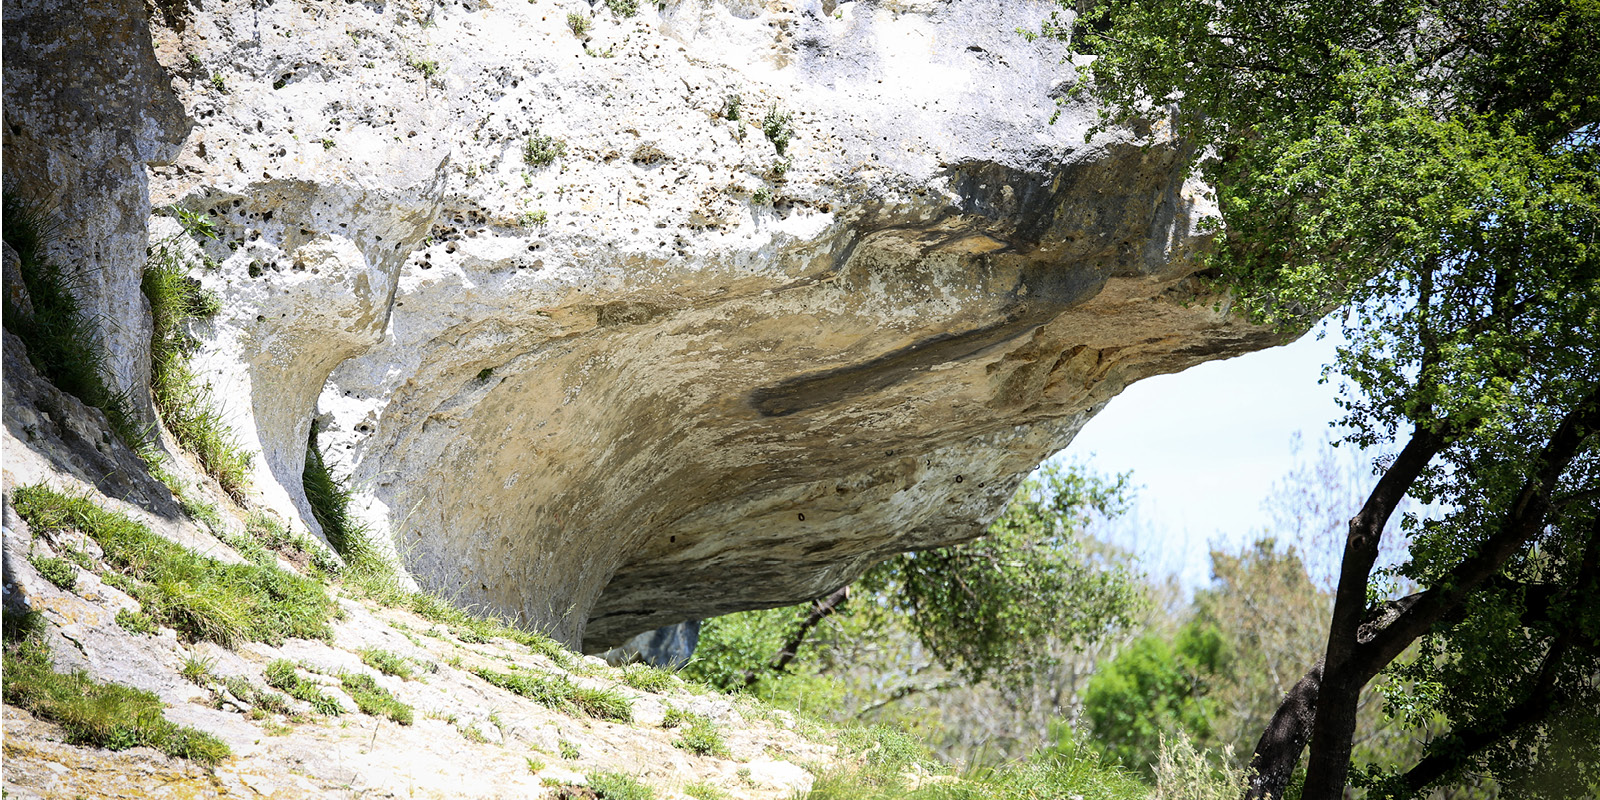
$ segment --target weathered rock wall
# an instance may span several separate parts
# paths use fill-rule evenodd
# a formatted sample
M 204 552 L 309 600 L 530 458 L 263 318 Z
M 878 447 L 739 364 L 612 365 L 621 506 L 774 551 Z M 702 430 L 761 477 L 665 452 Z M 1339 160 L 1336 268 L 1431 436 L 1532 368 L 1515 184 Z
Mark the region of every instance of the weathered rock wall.
M 819 596 L 890 553 L 975 537 L 1027 471 L 1069 441 L 1088 415 L 1134 379 L 1269 345 L 1268 335 L 1218 314 L 1192 273 L 1195 224 L 1208 208 L 1161 128 L 1084 138 L 1095 110 L 1056 102 L 1067 72 L 1059 44 L 1022 38 L 1054 5 L 1024 1 L 818 3 L 676 0 L 624 20 L 585 2 L 314 2 L 215 0 L 156 19 L 155 50 L 195 127 L 170 165 L 152 170 L 150 198 L 212 214 L 221 237 L 200 243 L 220 266 L 197 275 L 224 298 L 224 313 L 204 329 L 203 369 L 256 460 L 258 501 L 312 521 L 299 480 L 312 419 L 339 472 L 351 474 L 365 521 L 388 536 L 416 581 L 467 603 L 484 604 L 593 650 L 665 623 Z M 761 128 L 769 110 L 790 113 L 793 136 L 782 155 Z M 535 133 L 566 142 L 551 164 L 528 163 L 523 150 Z M 593 21 L 583 38 L 568 28 L 569 13 Z M 157 220 L 153 237 L 180 235 L 168 220 Z M 13 103 L 8 4 L 7 106 Z M 107 307 L 134 302 L 119 283 Z

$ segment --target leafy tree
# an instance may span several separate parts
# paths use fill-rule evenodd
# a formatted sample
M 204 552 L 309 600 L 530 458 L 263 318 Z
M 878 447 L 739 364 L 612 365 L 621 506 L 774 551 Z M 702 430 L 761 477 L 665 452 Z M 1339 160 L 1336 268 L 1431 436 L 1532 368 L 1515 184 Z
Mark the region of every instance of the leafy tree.
M 706 621 L 695 657 L 684 674 L 727 690 L 750 689 L 785 702 L 809 694 L 831 695 L 843 691 L 840 678 L 861 668 L 871 672 L 871 696 L 860 698 L 853 713 L 864 714 L 916 694 L 993 684 L 1016 696 L 1079 649 L 1127 626 L 1142 604 L 1143 588 L 1127 571 L 1083 536 L 1084 526 L 1094 517 L 1119 513 L 1125 505 L 1128 478 L 1101 479 L 1080 468 L 1047 465 L 1023 484 L 983 538 L 967 544 L 901 555 L 878 565 L 853 586 L 806 605 L 729 615 Z M 1043 717 L 1062 712 L 1054 706 Z
M 1215 744 L 1213 725 L 1218 713 L 1212 691 L 1227 676 L 1229 650 L 1221 632 L 1213 625 L 1192 621 L 1181 627 L 1173 641 L 1153 632 L 1134 641 L 1091 678 L 1084 695 L 1084 713 L 1093 730 L 1096 744 L 1125 767 L 1153 777 L 1163 738 L 1181 730 L 1203 747 Z
M 1332 368 L 1345 377 L 1346 441 L 1365 448 L 1392 441 L 1395 456 L 1375 463 L 1376 482 L 1349 523 L 1323 656 L 1292 688 L 1256 745 L 1252 796 L 1282 796 L 1308 741 L 1305 798 L 1339 798 L 1348 784 L 1359 694 L 1410 645 L 1422 638 L 1422 655 L 1402 671 L 1417 689 L 1400 711 L 1406 720 L 1442 719 L 1447 727 L 1407 771 L 1365 770 L 1357 778 L 1385 795 L 1411 796 L 1472 770 L 1497 775 L 1507 795 L 1593 796 L 1600 785 L 1596 708 L 1600 708 L 1600 626 L 1593 598 L 1600 587 L 1600 265 L 1600 46 L 1600 5 L 1590 0 L 1389 0 L 1352 4 L 1289 0 L 1088 0 L 1085 11 L 1049 29 L 1080 52 L 1078 90 L 1111 110 L 1105 125 L 1163 116 L 1213 187 L 1220 212 L 1207 262 L 1253 319 L 1294 332 L 1338 308 L 1347 339 Z M 1429 518 L 1403 512 L 1411 552 L 1395 571 L 1419 590 L 1392 601 L 1373 589 L 1384 526 L 1406 497 L 1442 510 Z

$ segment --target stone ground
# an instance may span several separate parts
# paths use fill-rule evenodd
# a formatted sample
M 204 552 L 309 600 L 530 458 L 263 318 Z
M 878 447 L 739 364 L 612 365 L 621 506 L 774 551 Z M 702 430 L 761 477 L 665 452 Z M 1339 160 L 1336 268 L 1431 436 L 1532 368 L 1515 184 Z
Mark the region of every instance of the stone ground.
M 145 748 L 116 752 L 65 745 L 61 728 L 10 705 L 5 706 L 4 791 L 11 798 L 143 797 L 439 797 L 554 797 L 560 786 L 584 784 L 587 773 L 612 770 L 636 777 L 665 800 L 684 797 L 683 785 L 706 782 L 740 798 L 786 798 L 809 787 L 812 775 L 802 766 L 831 764 L 834 748 L 804 735 L 817 729 L 783 712 L 715 694 L 698 693 L 682 682 L 658 694 L 621 684 L 621 671 L 593 657 L 574 657 L 570 671 L 508 639 L 466 643 L 443 626 L 411 613 L 341 596 L 345 618 L 336 623 L 333 642 L 291 640 L 277 647 L 251 642 L 232 651 L 209 643 L 183 644 L 169 629 L 154 635 L 130 634 L 113 625 L 95 630 L 95 659 L 115 658 L 116 640 L 126 639 L 127 661 L 149 663 L 151 654 L 169 664 L 166 675 L 147 675 L 137 683 L 162 686 L 169 718 L 212 732 L 227 741 L 236 755 L 211 771 Z M 175 670 L 188 655 L 212 660 L 215 674 L 242 677 L 263 688 L 263 669 L 274 659 L 287 658 L 322 672 L 365 672 L 415 710 L 415 723 L 408 726 L 358 713 L 345 698 L 346 714 L 297 722 L 279 714 L 251 720 L 246 703 L 218 703 L 210 690 L 184 682 Z M 513 667 L 568 676 L 579 685 L 615 689 L 633 704 L 632 723 L 609 722 L 555 711 L 491 685 L 467 671 L 477 666 L 507 672 Z M 728 756 L 699 756 L 672 745 L 679 731 L 662 727 L 668 707 L 708 716 L 726 736 Z M 363 665 L 357 650 L 375 646 L 404 657 L 420 674 L 412 681 L 384 675 Z M 60 620 L 58 610 L 93 600 L 43 597 L 47 616 Z

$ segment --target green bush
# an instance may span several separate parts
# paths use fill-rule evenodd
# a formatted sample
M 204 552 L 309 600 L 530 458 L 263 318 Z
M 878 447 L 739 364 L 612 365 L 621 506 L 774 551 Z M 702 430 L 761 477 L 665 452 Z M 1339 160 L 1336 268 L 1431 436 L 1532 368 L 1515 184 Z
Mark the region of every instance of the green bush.
M 523 150 L 523 160 L 529 167 L 542 167 L 554 162 L 556 158 L 563 156 L 567 148 L 566 141 L 542 134 L 536 129 L 525 140 Z
M 329 716 L 337 716 L 343 713 L 344 709 L 337 701 L 323 693 L 319 684 L 299 678 L 294 662 L 285 659 L 277 659 L 270 663 L 265 672 L 265 678 L 269 686 L 279 689 L 294 698 L 310 704 L 317 713 Z
M 28 560 L 39 574 L 52 584 L 65 591 L 71 591 L 76 587 L 77 573 L 77 568 L 68 560 L 61 558 L 55 558 L 36 555 L 29 555 Z
M 669 672 L 644 664 L 630 664 L 623 668 L 621 675 L 622 682 L 631 687 L 645 691 L 660 693 L 672 688 L 680 682 L 676 677 Z
M 138 611 L 133 611 L 126 608 L 119 610 L 114 621 L 125 630 L 131 633 L 148 635 L 156 632 L 157 628 L 150 616 Z
M 610 11 L 619 18 L 631 18 L 635 16 L 639 13 L 639 7 L 638 0 L 606 0 L 606 4 Z
M 358 652 L 363 662 L 369 666 L 385 674 L 402 678 L 404 680 L 413 680 L 414 672 L 405 659 L 387 650 L 371 648 L 364 648 Z
M 790 114 L 780 110 L 777 104 L 773 103 L 763 118 L 762 127 L 763 133 L 773 144 L 780 158 L 786 153 L 786 148 L 794 133 Z
M 581 37 L 586 34 L 590 26 L 590 20 L 586 17 L 580 14 L 574 12 L 568 14 L 566 20 L 569 28 L 575 36 Z
M 16 510 L 38 534 L 75 528 L 96 540 L 119 581 L 155 620 L 174 628 L 191 640 L 206 640 L 229 646 L 243 640 L 279 642 L 288 637 L 325 639 L 332 636 L 328 621 L 336 608 L 321 583 L 274 568 L 253 564 L 227 564 L 195 553 L 156 534 L 126 516 L 101 509 L 85 496 L 62 494 L 41 485 L 16 488 L 13 499 Z
M 165 720 L 163 704 L 154 694 L 114 683 L 98 683 L 85 672 L 55 673 L 46 645 L 36 637 L 29 636 L 5 649 L 3 659 L 4 700 L 61 725 L 70 744 L 118 750 L 147 745 L 169 755 L 212 766 L 232 754 L 227 745 L 212 735 Z

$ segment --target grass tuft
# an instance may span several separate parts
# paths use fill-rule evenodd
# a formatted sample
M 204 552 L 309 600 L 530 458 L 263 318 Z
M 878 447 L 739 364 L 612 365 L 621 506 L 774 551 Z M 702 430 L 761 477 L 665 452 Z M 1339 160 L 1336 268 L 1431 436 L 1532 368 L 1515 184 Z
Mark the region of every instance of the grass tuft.
M 70 744 L 121 750 L 139 746 L 150 746 L 168 755 L 213 766 L 232 754 L 226 743 L 210 734 L 172 723 L 163 716 L 164 705 L 154 694 L 118 684 L 95 682 L 86 672 L 58 673 L 53 668 L 47 646 L 35 635 L 28 635 L 5 649 L 1 669 L 4 700 L 61 725 Z
M 363 648 L 358 652 L 364 664 L 385 674 L 401 678 L 403 680 L 414 680 L 414 671 L 404 658 L 386 650 L 371 648 Z
M 187 363 L 199 343 L 185 328 L 190 321 L 213 318 L 222 308 L 219 299 L 189 276 L 183 258 L 175 242 L 164 242 L 154 247 L 142 277 L 141 288 L 151 307 L 153 328 L 151 347 L 151 386 L 155 404 L 168 428 L 181 445 L 198 459 L 204 469 L 235 500 L 243 503 L 249 482 L 250 458 L 222 418 L 208 385 L 202 383 Z
M 45 253 L 61 225 L 45 210 L 7 194 L 0 203 L 4 210 L 0 223 L 4 241 L 17 253 L 22 280 L 27 292 L 31 314 L 13 305 L 8 295 L 0 321 L 26 345 L 28 359 L 39 373 L 55 387 L 104 412 L 113 432 L 131 447 L 138 449 L 145 439 L 131 415 L 127 396 L 114 390 L 106 380 L 108 356 L 96 334 L 92 319 L 86 315 L 76 297 L 84 290 L 82 276 L 66 272 Z
M 615 772 L 606 771 L 588 774 L 586 778 L 589 787 L 603 800 L 653 800 L 655 796 L 653 789 L 630 776 Z
M 627 723 L 632 720 L 632 707 L 628 700 L 613 690 L 605 689 L 592 689 L 578 686 L 565 676 L 555 674 L 545 675 L 524 671 L 501 673 L 485 668 L 471 670 L 475 675 L 496 686 L 513 692 L 548 707 L 571 713 L 579 713 L 595 718 Z
M 676 686 L 681 681 L 669 672 L 644 664 L 632 664 L 623 668 L 621 675 L 622 682 L 631 687 L 645 691 L 656 693 L 664 692 Z
M 685 785 L 682 790 L 684 794 L 696 800 L 732 800 L 732 795 L 708 782 L 702 781 Z
M 373 716 L 385 717 L 402 725 L 412 725 L 414 716 L 412 707 L 398 700 L 386 689 L 378 685 L 370 675 L 346 672 L 340 675 L 342 686 L 363 713 Z
M 700 755 L 713 755 L 727 758 L 730 754 L 721 732 L 709 718 L 699 714 L 688 714 L 687 725 L 683 726 L 679 736 L 672 744 L 676 747 Z
M 299 677 L 295 663 L 285 659 L 276 659 L 266 667 L 265 676 L 268 685 L 284 692 L 294 698 L 310 704 L 316 712 L 328 716 L 337 716 L 343 713 L 344 709 L 340 703 L 322 692 L 319 684 Z
M 17 511 L 38 534 L 75 529 L 95 538 L 119 581 L 155 621 L 174 628 L 189 639 L 211 641 L 228 646 L 244 641 L 280 642 L 287 637 L 330 639 L 329 619 L 336 608 L 321 583 L 279 569 L 255 564 L 228 564 L 197 554 L 160 536 L 126 516 L 99 508 L 86 496 L 64 494 L 40 485 L 16 488 L 12 500 Z

